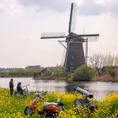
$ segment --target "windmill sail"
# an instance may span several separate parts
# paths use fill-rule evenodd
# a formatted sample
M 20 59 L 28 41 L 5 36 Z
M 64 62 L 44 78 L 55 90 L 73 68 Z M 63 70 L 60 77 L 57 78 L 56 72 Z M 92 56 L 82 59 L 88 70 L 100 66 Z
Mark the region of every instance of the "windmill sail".
M 74 3 L 72 3 L 71 6 L 70 16 L 69 23 L 68 33 L 73 32 L 75 30 L 75 26 L 77 13 L 77 5 Z
M 82 42 L 86 42 L 86 39 L 89 43 L 90 42 L 98 40 L 99 36 L 99 34 L 81 34 L 79 35 L 75 33 L 71 32 L 69 36 L 72 40 L 73 38 L 73 42 L 75 39 L 75 41 Z
M 97 41 L 99 37 L 99 34 L 82 34 L 78 35 L 78 36 L 84 39 L 87 39 L 89 41 L 87 42 Z
M 51 38 L 49 39 L 56 38 L 65 38 L 66 36 L 64 32 L 60 33 L 56 33 L 58 32 L 54 33 L 49 32 L 47 33 L 41 33 L 41 39 L 47 39 Z

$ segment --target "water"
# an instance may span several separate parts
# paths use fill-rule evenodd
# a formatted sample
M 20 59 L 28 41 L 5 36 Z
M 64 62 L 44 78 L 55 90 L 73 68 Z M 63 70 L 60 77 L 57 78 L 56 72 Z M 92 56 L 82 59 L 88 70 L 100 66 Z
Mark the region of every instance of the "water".
M 18 82 L 21 82 L 22 84 L 22 86 L 29 84 L 31 85 L 29 86 L 28 87 L 29 91 L 35 91 L 37 90 L 42 91 L 46 91 L 53 92 L 51 91 L 60 92 L 64 92 L 68 91 L 69 92 L 73 90 L 73 88 L 78 86 L 86 90 L 87 90 L 93 94 L 95 99 L 101 99 L 107 92 L 107 94 L 111 93 L 116 92 L 118 93 L 118 82 L 73 82 L 69 83 L 65 81 L 61 80 L 58 81 L 54 80 L 34 80 L 31 78 L 13 78 L 14 80 L 14 88 L 16 88 Z M 4 88 L 8 88 L 9 86 L 9 82 L 11 78 L 0 78 L 0 87 Z
M 22 83 L 22 86 L 24 86 L 28 84 L 30 84 L 30 86 L 28 88 L 29 91 L 37 91 L 35 90 L 44 91 L 49 91 L 49 92 L 53 91 L 60 92 L 64 92 L 66 91 L 66 87 L 68 84 L 64 81 L 47 80 L 35 80 L 31 78 L 13 78 L 14 80 L 14 87 L 16 90 L 16 87 L 19 81 L 20 82 Z M 9 82 L 11 78 L 0 78 L 0 87 L 5 88 L 9 88 Z

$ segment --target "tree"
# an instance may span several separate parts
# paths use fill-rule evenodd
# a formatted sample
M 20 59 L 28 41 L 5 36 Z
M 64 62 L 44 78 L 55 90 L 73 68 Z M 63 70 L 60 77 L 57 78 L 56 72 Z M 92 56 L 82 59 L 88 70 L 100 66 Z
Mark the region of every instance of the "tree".
M 92 55 L 89 59 L 89 62 L 90 66 L 97 68 L 99 68 L 99 69 L 105 66 L 118 66 L 118 56 L 113 56 L 109 54 L 110 55 L 97 54 Z
M 72 79 L 76 81 L 88 81 L 93 78 L 93 77 L 98 75 L 98 73 L 96 69 L 97 68 L 93 68 L 86 65 L 82 65 L 81 67 L 77 68 L 74 72 L 72 76 Z
M 105 64 L 105 56 L 101 54 L 95 54 L 89 58 L 89 62 L 90 66 L 97 68 L 102 68 Z
M 118 56 L 117 56 L 115 57 L 114 58 L 114 66 L 118 66 Z
M 114 56 L 113 56 L 109 54 L 110 55 L 106 55 L 105 58 L 105 62 L 104 66 L 114 66 Z

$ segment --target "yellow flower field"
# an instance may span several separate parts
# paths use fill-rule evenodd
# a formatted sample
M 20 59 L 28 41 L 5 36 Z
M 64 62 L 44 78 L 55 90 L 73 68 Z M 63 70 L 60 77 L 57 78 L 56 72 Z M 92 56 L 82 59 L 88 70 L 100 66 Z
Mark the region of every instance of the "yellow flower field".
M 53 92 L 49 94 L 47 94 L 43 97 L 45 98 L 41 100 L 38 105 L 38 109 L 42 109 L 43 107 L 43 103 L 48 101 L 49 102 L 57 102 L 57 99 L 60 98 L 62 103 L 64 103 L 64 111 L 60 112 L 59 116 L 56 116 L 56 118 L 118 118 L 118 94 L 114 94 L 107 96 L 101 101 L 99 101 L 93 100 L 94 104 L 98 106 L 98 110 L 97 108 L 93 113 L 90 113 L 90 110 L 85 107 L 79 108 L 81 109 L 78 113 L 77 110 L 75 107 L 74 102 L 76 98 L 76 94 L 78 99 L 83 97 L 79 94 L 71 93 L 63 93 L 61 94 Z M 33 93 L 25 98 L 21 95 L 17 96 L 10 96 L 9 94 L 9 90 L 7 89 L 0 88 L 0 118 L 29 118 L 27 117 L 34 118 L 47 118 L 43 115 L 41 116 L 36 113 L 35 113 L 31 116 L 25 116 L 24 113 L 25 105 L 26 105 L 30 104 L 35 97 L 35 94 Z

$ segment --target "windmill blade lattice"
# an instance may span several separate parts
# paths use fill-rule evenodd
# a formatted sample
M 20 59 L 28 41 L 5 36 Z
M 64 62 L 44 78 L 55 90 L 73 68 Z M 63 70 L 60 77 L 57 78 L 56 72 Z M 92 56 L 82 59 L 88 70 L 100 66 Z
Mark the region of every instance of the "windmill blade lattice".
M 98 40 L 99 36 L 99 34 L 81 34 L 77 36 L 81 37 L 86 40 L 86 38 L 88 42 L 93 42 Z
M 66 36 L 67 35 L 63 32 L 59 33 L 56 32 L 56 33 L 47 32 L 49 33 L 41 33 L 41 39 L 48 39 L 61 38 L 65 38 Z

